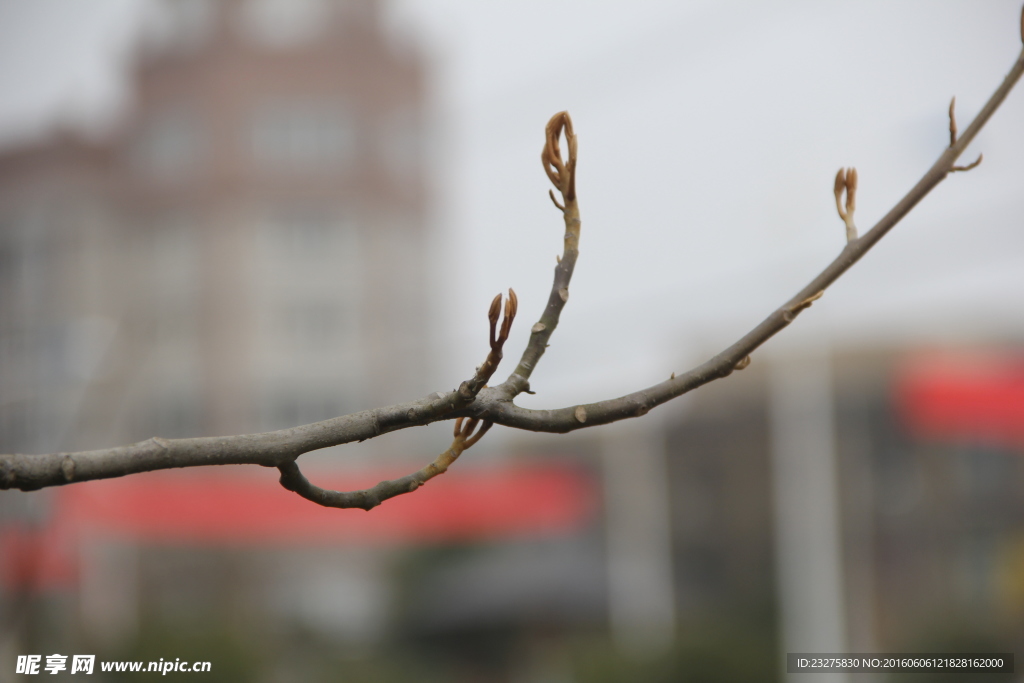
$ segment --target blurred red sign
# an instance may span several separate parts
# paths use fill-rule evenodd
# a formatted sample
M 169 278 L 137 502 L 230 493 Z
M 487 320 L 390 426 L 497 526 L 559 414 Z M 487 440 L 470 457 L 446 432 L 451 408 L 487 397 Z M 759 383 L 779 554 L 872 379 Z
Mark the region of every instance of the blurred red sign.
M 323 508 L 279 486 L 275 470 L 211 469 L 141 474 L 119 479 L 92 482 L 60 488 L 57 506 L 58 518 L 81 529 L 109 535 L 122 535 L 142 540 L 195 543 L 308 544 L 348 541 L 364 543 L 420 543 L 556 533 L 575 529 L 591 518 L 596 506 L 596 490 L 590 477 L 581 468 L 550 464 L 463 468 L 435 478 L 413 493 L 390 499 L 372 510 Z M 347 490 L 364 488 L 402 473 L 362 472 L 318 476 L 314 470 L 307 476 L 320 487 Z
M 1024 355 L 948 353 L 944 354 L 929 354 L 906 363 L 898 374 L 894 389 L 895 404 L 902 419 L 913 434 L 922 438 L 967 441 L 1013 447 L 1024 447 Z
M 77 545 L 92 538 L 121 539 L 131 542 L 152 543 L 282 546 L 346 543 L 371 544 L 422 544 L 550 535 L 578 530 L 594 517 L 599 500 L 594 479 L 582 468 L 561 464 L 522 464 L 458 469 L 437 477 L 413 493 L 390 499 L 372 510 L 323 508 L 279 486 L 275 470 L 224 468 L 144 473 L 123 478 L 82 483 L 56 489 L 50 523 L 36 530 L 15 526 L 0 528 L 0 578 L 6 586 L 32 590 L 68 585 L 74 582 Z M 366 488 L 383 479 L 401 476 L 402 472 L 356 472 L 347 475 L 310 473 L 306 475 L 319 486 L 344 490 Z

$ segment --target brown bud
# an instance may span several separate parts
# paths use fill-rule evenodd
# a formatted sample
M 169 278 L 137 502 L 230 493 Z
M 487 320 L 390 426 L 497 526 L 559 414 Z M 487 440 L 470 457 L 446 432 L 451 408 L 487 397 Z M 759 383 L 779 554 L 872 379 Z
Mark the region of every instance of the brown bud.
M 847 173 L 846 184 L 847 192 L 846 207 L 847 213 L 852 215 L 855 210 L 855 205 L 858 177 L 857 172 L 855 168 L 850 168 Z
M 492 325 L 497 323 L 501 308 L 501 302 L 502 296 L 500 293 L 495 296 L 490 305 L 488 317 Z

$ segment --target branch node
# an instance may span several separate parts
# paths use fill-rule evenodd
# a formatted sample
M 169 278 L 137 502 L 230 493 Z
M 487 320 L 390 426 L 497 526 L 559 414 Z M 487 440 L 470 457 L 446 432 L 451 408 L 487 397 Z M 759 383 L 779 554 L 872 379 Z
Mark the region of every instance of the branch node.
M 821 298 L 824 294 L 824 290 L 822 290 L 792 306 L 783 309 L 782 314 L 786 323 L 791 323 L 800 312 L 811 306 L 813 302 Z
M 739 361 L 734 365 L 734 370 L 740 371 L 746 368 L 750 365 L 751 361 L 751 355 L 746 355 Z
M 75 470 L 75 463 L 73 459 L 69 454 L 62 459 L 61 468 L 62 474 L 66 482 L 71 482 L 74 480 Z
M 587 418 L 587 412 L 584 406 L 578 406 L 573 413 L 575 417 L 581 424 L 586 422 Z
M 538 322 L 531 328 L 531 332 L 535 334 L 541 332 L 546 329 L 546 325 L 542 322 Z
M 801 311 L 806 308 L 809 308 L 812 304 L 814 302 L 822 298 L 824 294 L 824 289 L 815 294 L 808 297 L 799 303 L 797 307 L 797 310 Z

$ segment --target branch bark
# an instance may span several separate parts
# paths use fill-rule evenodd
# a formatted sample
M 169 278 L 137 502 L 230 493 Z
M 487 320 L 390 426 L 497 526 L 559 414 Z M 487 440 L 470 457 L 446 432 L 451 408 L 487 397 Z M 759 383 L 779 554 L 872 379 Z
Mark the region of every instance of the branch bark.
M 920 180 L 878 223 L 860 238 L 848 230 L 849 241 L 839 255 L 807 285 L 733 345 L 691 371 L 627 395 L 595 403 L 550 410 L 530 410 L 513 404 L 514 397 L 529 389 L 529 379 L 559 321 L 578 254 L 581 225 L 575 185 L 577 142 L 568 113 L 557 113 L 548 124 L 542 161 L 546 172 L 562 197 L 562 203 L 551 197 L 565 221 L 564 250 L 558 262 L 546 308 L 531 330 L 531 337 L 517 367 L 502 385 L 485 387 L 501 358 L 501 347 L 508 333 L 506 324 L 496 338 L 494 331 L 498 310 L 491 310 L 491 352 L 482 367 L 456 390 L 434 393 L 420 400 L 373 409 L 289 429 L 246 435 L 168 440 L 156 437 L 131 445 L 85 452 L 38 455 L 0 455 L 0 488 L 28 490 L 163 469 L 212 465 L 249 464 L 280 468 L 282 485 L 315 502 L 328 506 L 370 508 L 388 498 L 413 490 L 443 471 L 493 423 L 524 430 L 562 433 L 644 415 L 652 408 L 748 365 L 751 353 L 788 325 L 883 237 L 951 172 L 969 169 L 955 163 L 1024 73 L 1024 50 L 1005 79 L 959 138 L 951 105 L 951 144 Z M 456 418 L 472 418 L 464 425 L 457 423 L 452 447 L 426 468 L 401 479 L 385 482 L 365 491 L 346 493 L 322 490 L 306 480 L 295 461 L 303 452 L 372 438 L 401 429 Z M 512 291 L 504 315 L 509 327 L 516 310 Z M 564 134 L 569 158 L 562 160 L 559 138 Z M 470 436 L 478 420 L 485 424 L 475 436 Z

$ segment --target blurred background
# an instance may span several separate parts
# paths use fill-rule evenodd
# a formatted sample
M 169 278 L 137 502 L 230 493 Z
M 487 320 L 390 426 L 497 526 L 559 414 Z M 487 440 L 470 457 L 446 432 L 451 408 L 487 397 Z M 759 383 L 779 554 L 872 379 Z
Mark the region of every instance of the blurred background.
M 967 2 L 473 2 L 462 0 L 7 0 L 0 2 L 0 453 L 85 450 L 141 440 L 279 429 L 458 386 L 485 357 L 489 299 L 511 286 L 520 294 L 520 316 L 505 351 L 513 362 L 545 302 L 563 229 L 539 163 L 545 121 L 562 108 L 572 112 L 581 150 L 578 185 L 584 229 L 571 300 L 523 405 L 541 408 L 594 402 L 661 381 L 719 352 L 794 293 L 842 249 L 845 229 L 835 212 L 831 181 L 840 165 L 860 170 L 857 221 L 863 233 L 905 193 L 948 144 L 947 103 L 955 93 L 963 129 L 1020 52 L 1017 1 Z M 1011 652 L 1024 642 L 1024 150 L 1024 95 L 1014 92 L 963 159 L 986 155 L 980 168 L 950 177 L 798 322 L 756 353 L 749 368 L 636 420 L 559 437 L 495 429 L 442 478 L 370 512 L 321 509 L 280 488 L 275 471 L 253 467 L 154 473 L 31 493 L 0 493 L 0 681 L 12 680 L 18 654 L 96 654 L 99 659 L 211 660 L 210 681 L 783 681 L 785 652 Z M 451 442 L 445 422 L 301 457 L 312 482 L 347 491 L 420 468 Z

